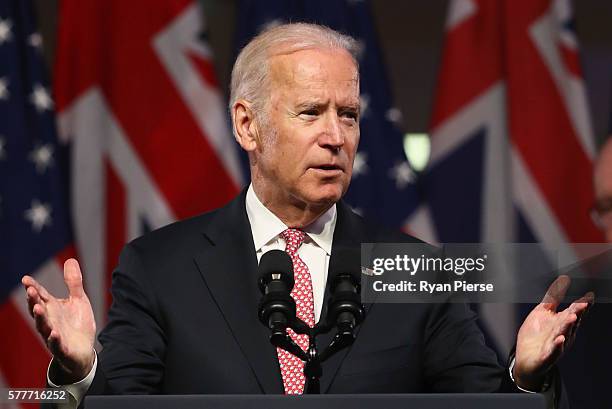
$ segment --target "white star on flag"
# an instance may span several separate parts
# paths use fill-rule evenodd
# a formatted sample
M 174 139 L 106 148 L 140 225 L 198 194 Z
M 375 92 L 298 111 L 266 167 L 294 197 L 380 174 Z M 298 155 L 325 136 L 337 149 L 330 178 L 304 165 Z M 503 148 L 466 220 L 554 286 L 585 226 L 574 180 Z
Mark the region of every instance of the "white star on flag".
M 51 209 L 49 205 L 40 203 L 38 200 L 34 199 L 32 202 L 30 209 L 26 210 L 25 214 L 25 218 L 32 223 L 32 229 L 37 232 L 41 231 L 45 225 L 51 225 Z
M 6 100 L 8 99 L 10 94 L 8 90 L 8 80 L 6 77 L 2 77 L 1 79 L 0 77 L 0 100 Z
M 415 175 L 408 162 L 404 161 L 396 164 L 390 171 L 390 177 L 394 179 L 398 189 L 402 189 L 415 180 Z
M 5 137 L 0 136 L 0 160 L 5 159 L 6 157 L 6 148 L 5 150 L 6 142 L 4 138 Z
M 53 146 L 49 144 L 45 144 L 35 148 L 30 154 L 29 158 L 35 163 L 37 172 L 42 173 L 53 163 Z
M 370 99 L 368 95 L 367 94 L 364 94 L 360 95 L 360 116 L 363 117 L 367 115 Z
M 30 97 L 30 100 L 34 105 L 39 113 L 46 110 L 50 110 L 53 106 L 53 101 L 50 96 L 46 88 L 39 84 L 36 84 Z
M 367 173 L 368 169 L 367 162 L 367 153 L 363 152 L 357 152 L 355 156 L 353 167 L 353 171 L 352 176 L 353 178 L 361 174 L 363 174 Z
M 39 32 L 34 32 L 29 36 L 28 41 L 29 45 L 35 48 L 39 49 L 42 45 L 42 37 Z
M 9 41 L 12 37 L 11 26 L 12 28 L 12 24 L 9 19 L 3 20 L 0 19 L 0 45 L 1 45 L 5 42 Z
M 397 108 L 396 107 L 392 107 L 386 112 L 385 116 L 387 120 L 393 123 L 398 124 L 401 122 L 403 116 L 401 111 Z

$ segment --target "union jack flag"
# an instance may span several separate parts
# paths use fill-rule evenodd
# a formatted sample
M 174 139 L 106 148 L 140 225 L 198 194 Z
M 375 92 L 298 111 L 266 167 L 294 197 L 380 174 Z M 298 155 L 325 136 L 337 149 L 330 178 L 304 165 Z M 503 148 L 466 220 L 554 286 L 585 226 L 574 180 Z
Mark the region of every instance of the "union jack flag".
M 571 3 L 566 0 L 536 0 L 531 2 L 455 0 L 449 4 L 445 42 L 431 126 L 432 154 L 426 181 L 428 202 L 439 242 L 473 241 L 536 241 L 559 244 L 574 242 L 601 242 L 602 236 L 588 217 L 593 195 L 590 181 L 595 150 L 584 86 L 581 76 Z
M 25 13 L 25 1 L 4 1 L 0 10 L 0 50 L 3 59 L 20 65 L 0 67 L 5 98 L 0 98 L 2 155 L 0 160 L 2 187 L 2 248 L 0 252 L 2 273 L 0 325 L 11 330 L 0 337 L 0 379 L 6 386 L 21 387 L 43 386 L 49 357 L 33 326 L 22 289 L 18 287 L 20 275 L 31 272 L 56 294 L 64 295 L 61 265 L 54 261 L 74 254 L 70 249 L 74 247 L 83 268 L 85 284 L 99 327 L 103 325 L 109 301 L 110 273 L 125 242 L 162 225 L 221 206 L 235 196 L 243 182 L 235 144 L 230 134 L 224 100 L 215 77 L 211 51 L 207 45 L 205 20 L 196 2 L 190 0 L 128 1 L 65 0 L 60 3 L 58 41 L 54 83 L 55 103 L 40 74 L 41 60 L 38 49 L 40 37 L 33 32 L 34 25 Z M 60 146 L 70 148 L 70 196 L 61 194 L 67 192 L 68 182 L 60 177 Z M 54 106 L 58 115 L 59 142 L 55 134 L 50 109 Z M 73 218 L 73 229 L 70 225 L 69 208 Z
M 552 246 L 567 254 L 572 254 L 568 243 L 601 243 L 604 238 L 591 221 L 589 212 L 594 198 L 591 179 L 595 149 L 583 80 L 581 75 L 572 9 L 570 0 L 536 0 L 524 1 L 502 0 L 452 0 L 449 5 L 445 28 L 446 33 L 431 125 L 431 156 L 426 173 L 421 181 L 424 200 L 407 225 L 418 236 L 429 237 L 432 241 L 473 243 L 538 242 Z M 479 307 L 479 313 L 498 350 L 505 356 L 513 345 L 521 315 L 513 305 L 486 304 Z
M 96 314 L 96 321 L 102 324 L 109 301 L 110 274 L 116 263 L 123 244 L 153 228 L 221 206 L 236 194 L 242 182 L 235 144 L 229 130 L 224 100 L 217 83 L 210 49 L 205 42 L 206 28 L 202 13 L 196 2 L 190 0 L 134 1 L 69 0 L 61 2 L 55 84 L 60 135 L 72 144 L 72 202 L 75 236 L 81 264 L 86 275 L 86 289 Z

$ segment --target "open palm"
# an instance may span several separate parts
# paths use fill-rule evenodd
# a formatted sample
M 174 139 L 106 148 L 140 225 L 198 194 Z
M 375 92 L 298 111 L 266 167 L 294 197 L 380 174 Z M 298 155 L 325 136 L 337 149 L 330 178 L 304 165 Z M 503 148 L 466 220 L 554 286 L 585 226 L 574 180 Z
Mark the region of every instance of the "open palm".
M 529 389 L 535 389 L 539 388 L 546 374 L 558 360 L 561 356 L 573 343 L 580 319 L 594 299 L 592 292 L 587 294 L 562 311 L 557 312 L 558 307 L 566 293 L 570 283 L 569 276 L 559 276 L 549 288 L 542 302 L 535 307 L 527 317 L 521 326 L 517 338 L 514 374 L 516 380 L 523 387 Z
M 82 379 L 91 369 L 93 364 L 94 354 L 93 346 L 95 337 L 96 327 L 92 307 L 82 285 L 82 275 L 77 261 L 69 258 L 64 265 L 64 280 L 69 292 L 68 298 L 64 299 L 56 298 L 46 290 L 43 286 L 30 276 L 24 276 L 22 282 L 25 287 L 30 311 L 35 320 L 37 329 L 57 362 L 65 372 L 65 376 L 75 381 Z

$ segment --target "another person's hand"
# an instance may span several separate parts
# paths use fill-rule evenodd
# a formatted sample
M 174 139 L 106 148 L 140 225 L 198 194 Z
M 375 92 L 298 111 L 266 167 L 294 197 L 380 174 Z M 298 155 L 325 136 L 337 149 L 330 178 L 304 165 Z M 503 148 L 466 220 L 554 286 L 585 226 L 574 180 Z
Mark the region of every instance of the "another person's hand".
M 513 376 L 518 385 L 524 389 L 536 391 L 540 390 L 546 378 L 548 372 L 573 342 L 582 317 L 594 300 L 594 293 L 588 293 L 565 309 L 557 312 L 558 307 L 565 295 L 570 284 L 569 276 L 560 276 L 552 283 L 540 304 L 533 309 L 520 327 L 517 338 L 515 361 Z
M 82 276 L 78 261 L 69 258 L 64 265 L 64 280 L 69 292 L 68 298 L 64 299 L 56 298 L 34 279 L 27 275 L 22 278 L 22 282 L 25 287 L 29 309 L 36 323 L 36 327 L 59 366 L 61 383 L 65 384 L 77 382 L 85 377 L 91 370 L 93 366 L 95 355 L 93 347 L 96 330 L 96 326 L 92 308 L 89 300 L 83 288 Z

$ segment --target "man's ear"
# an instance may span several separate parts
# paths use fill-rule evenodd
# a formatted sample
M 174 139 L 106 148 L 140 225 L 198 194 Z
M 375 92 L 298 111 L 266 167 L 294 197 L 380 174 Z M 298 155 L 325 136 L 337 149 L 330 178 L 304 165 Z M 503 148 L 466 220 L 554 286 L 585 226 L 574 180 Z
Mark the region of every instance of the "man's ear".
M 255 114 L 252 108 L 252 104 L 245 100 L 239 98 L 232 107 L 232 119 L 235 139 L 238 143 L 245 151 L 250 152 L 255 151 L 260 143 L 259 129 L 257 121 L 255 119 Z

